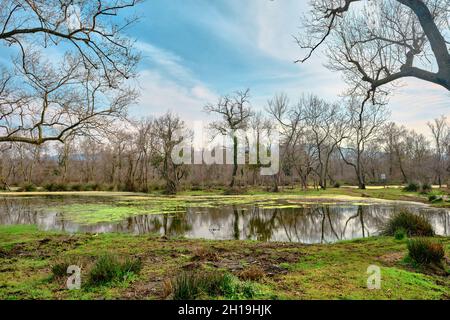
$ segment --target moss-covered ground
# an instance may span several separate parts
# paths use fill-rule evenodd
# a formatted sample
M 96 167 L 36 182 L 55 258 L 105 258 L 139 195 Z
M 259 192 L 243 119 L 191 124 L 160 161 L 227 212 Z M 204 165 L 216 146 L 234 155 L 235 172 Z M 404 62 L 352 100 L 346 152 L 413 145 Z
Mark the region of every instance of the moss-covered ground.
M 227 272 L 252 285 L 255 299 L 450 299 L 450 277 L 445 272 L 435 273 L 410 264 L 405 259 L 407 254 L 406 241 L 383 237 L 368 238 L 325 245 L 307 245 L 287 243 L 268 243 L 248 241 L 211 241 L 161 238 L 156 236 L 135 236 L 124 234 L 77 234 L 73 235 L 40 231 L 33 226 L 0 226 L 0 299 L 166 299 L 171 297 L 170 280 L 184 271 L 199 272 L 209 271 Z M 120 257 L 141 259 L 143 268 L 139 274 L 102 286 L 85 286 L 85 281 L 90 268 L 97 258 L 106 254 L 112 254 Z M 82 267 L 82 286 L 80 290 L 67 290 L 66 279 L 52 277 L 52 266 L 66 260 Z M 381 290 L 367 290 L 367 269 L 371 264 L 381 267 Z M 437 238 L 443 243 L 448 255 L 450 248 L 450 238 Z M 225 297 L 206 297 L 217 299 Z

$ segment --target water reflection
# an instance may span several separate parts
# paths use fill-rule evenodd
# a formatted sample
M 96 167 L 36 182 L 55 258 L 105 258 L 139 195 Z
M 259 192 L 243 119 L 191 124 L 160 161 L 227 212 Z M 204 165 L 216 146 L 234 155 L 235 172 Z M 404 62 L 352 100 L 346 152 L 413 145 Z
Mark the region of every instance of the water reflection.
M 232 239 L 247 239 L 263 241 L 280 241 L 310 243 L 328 243 L 337 241 L 370 236 L 376 234 L 385 220 L 393 213 L 405 208 L 427 216 L 438 234 L 448 236 L 450 228 L 450 211 L 445 209 L 434 209 L 423 206 L 410 204 L 394 205 L 389 204 L 364 206 L 352 205 L 320 205 L 302 208 L 264 209 L 253 206 L 231 206 L 216 208 L 188 208 L 186 213 L 170 215 L 146 215 L 130 217 L 119 223 L 103 223 L 92 225 L 81 225 L 72 221 L 62 213 L 55 210 L 41 210 L 51 206 L 48 199 L 2 199 L 0 203 L 0 224 L 34 224 L 44 230 L 59 230 L 67 232 L 87 232 L 91 233 L 122 232 L 137 234 L 155 233 L 167 236 L 184 236 L 190 238 L 199 238 L 223 240 Z M 57 200 L 51 199 L 52 205 L 57 201 L 67 201 L 61 199 Z

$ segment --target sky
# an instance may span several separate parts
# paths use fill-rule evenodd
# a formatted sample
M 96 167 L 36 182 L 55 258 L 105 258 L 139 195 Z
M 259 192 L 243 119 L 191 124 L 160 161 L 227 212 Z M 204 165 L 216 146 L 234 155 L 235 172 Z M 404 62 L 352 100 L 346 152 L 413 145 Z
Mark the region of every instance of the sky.
M 293 104 L 304 94 L 314 93 L 331 102 L 339 100 L 346 87 L 339 73 L 328 70 L 325 66 L 327 60 L 322 52 L 318 52 L 304 64 L 297 64 L 293 62 L 303 56 L 293 37 L 298 34 L 302 16 L 308 9 L 307 0 L 147 0 L 130 10 L 125 15 L 138 14 L 140 20 L 126 31 L 128 36 L 136 40 L 136 48 L 142 55 L 137 83 L 142 92 L 138 104 L 131 107 L 129 114 L 136 118 L 160 115 L 170 110 L 178 115 L 189 124 L 196 120 L 207 120 L 212 118 L 202 110 L 206 104 L 216 102 L 219 96 L 230 94 L 238 90 L 250 89 L 252 107 L 257 110 L 265 110 L 268 100 L 276 94 L 286 93 Z M 418 80 L 409 79 L 402 81 L 403 85 L 391 98 L 389 106 L 392 120 L 422 133 L 429 134 L 426 123 L 442 115 L 450 116 L 450 93 L 439 86 Z M 1 46 L 0 51 L 0 63 L 10 65 L 8 48 Z M 58 57 L 58 49 L 52 46 L 52 57 Z
M 138 12 L 142 19 L 128 33 L 137 40 L 136 46 L 142 53 L 143 58 L 139 68 L 140 73 L 139 82 L 142 92 L 139 104 L 131 108 L 131 115 L 137 117 L 162 114 L 168 110 L 178 113 L 185 120 L 207 119 L 208 115 L 203 112 L 203 106 L 209 102 L 215 102 L 219 96 L 250 88 L 252 106 L 256 109 L 264 109 L 268 99 L 277 93 L 285 92 L 293 103 L 304 93 L 315 93 L 330 101 L 337 100 L 346 87 L 341 78 L 341 74 L 328 70 L 324 65 L 327 61 L 322 52 L 315 55 L 306 64 L 293 64 L 302 54 L 293 37 L 299 32 L 300 19 L 307 9 L 307 0 L 149 0 L 140 5 Z M 426 123 L 443 114 L 450 117 L 450 94 L 439 86 L 412 79 L 404 81 L 402 86 L 391 99 L 389 106 L 392 114 L 392 120 L 423 133 L 427 132 Z

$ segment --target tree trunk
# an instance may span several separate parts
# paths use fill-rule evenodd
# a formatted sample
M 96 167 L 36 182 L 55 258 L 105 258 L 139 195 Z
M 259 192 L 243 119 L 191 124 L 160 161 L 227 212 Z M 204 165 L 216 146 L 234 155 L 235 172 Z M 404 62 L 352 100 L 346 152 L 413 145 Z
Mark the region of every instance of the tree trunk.
M 233 153 L 234 151 L 233 158 L 233 168 L 232 179 L 230 184 L 230 188 L 232 188 L 234 187 L 236 175 L 237 175 L 238 165 L 237 161 L 238 157 L 237 150 L 238 152 L 238 143 L 237 138 L 235 135 L 233 138 Z

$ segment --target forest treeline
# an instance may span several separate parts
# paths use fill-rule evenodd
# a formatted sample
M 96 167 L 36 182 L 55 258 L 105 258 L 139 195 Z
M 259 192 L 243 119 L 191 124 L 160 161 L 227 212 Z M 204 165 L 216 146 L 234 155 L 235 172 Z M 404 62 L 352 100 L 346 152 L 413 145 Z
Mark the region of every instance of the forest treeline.
M 0 6 L 0 42 L 3 58 L 0 64 L 0 187 L 6 189 L 19 188 L 32 191 L 37 186 L 52 190 L 114 190 L 147 191 L 158 188 L 172 194 L 183 189 L 203 189 L 223 186 L 231 190 L 260 185 L 274 191 L 285 185 L 322 188 L 344 184 L 356 185 L 362 189 L 371 184 L 396 184 L 418 182 L 424 184 L 446 184 L 450 174 L 450 137 L 448 120 L 443 116 L 429 122 L 428 133 L 424 135 L 391 122 L 389 118 L 389 97 L 394 94 L 402 79 L 413 78 L 446 91 L 450 91 L 450 61 L 448 24 L 450 0 L 410 1 L 399 0 L 369 1 L 362 7 L 354 0 L 337 1 L 327 0 L 310 2 L 295 39 L 303 55 L 295 63 L 306 63 L 319 50 L 328 59 L 327 68 L 340 73 L 347 89 L 339 94 L 343 99 L 333 103 L 316 96 L 306 94 L 298 101 L 290 101 L 285 94 L 278 94 L 264 106 L 251 107 L 249 89 L 226 96 L 203 107 L 209 122 L 208 127 L 210 136 L 225 135 L 231 139 L 229 148 L 250 150 L 250 145 L 232 136 L 235 132 L 252 128 L 258 136 L 280 134 L 279 174 L 264 177 L 258 173 L 263 165 L 259 153 L 255 164 L 239 165 L 236 153 L 230 165 L 183 165 L 172 162 L 172 152 L 177 145 L 191 140 L 192 130 L 178 115 L 171 113 L 144 119 L 127 119 L 127 107 L 137 104 L 140 94 L 138 74 L 142 55 L 128 30 L 139 21 L 141 0 L 74 1 L 70 0 L 16 0 L 2 2 Z M 182 107 L 168 105 L 166 109 Z
M 12 142 L 2 144 L 0 165 L 3 188 L 20 187 L 24 190 L 33 190 L 39 186 L 51 191 L 60 190 L 99 190 L 144 191 L 161 190 L 172 193 L 182 190 L 196 190 L 225 187 L 239 189 L 258 185 L 276 191 L 279 186 L 291 186 L 323 188 L 338 187 L 345 184 L 354 185 L 364 188 L 368 185 L 419 183 L 445 185 L 450 177 L 450 124 L 444 116 L 428 123 L 428 135 L 421 134 L 390 121 L 388 109 L 382 105 L 365 105 L 351 100 L 329 103 L 314 95 L 305 95 L 293 104 L 285 94 L 276 95 L 262 111 L 255 111 L 250 102 L 249 91 L 242 91 L 229 96 L 221 97 L 216 103 L 203 107 L 212 120 L 206 126 L 210 138 L 225 133 L 232 143 L 234 138 L 228 134 L 235 130 L 252 128 L 258 135 L 269 135 L 276 130 L 280 135 L 280 173 L 273 176 L 260 176 L 261 164 L 202 164 L 185 165 L 172 163 L 171 155 L 175 146 L 192 138 L 192 129 L 175 113 L 167 113 L 159 117 L 123 121 L 94 135 L 71 136 L 64 141 L 37 145 Z M 238 146 L 249 150 L 248 141 L 235 140 Z

